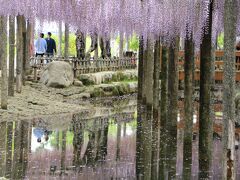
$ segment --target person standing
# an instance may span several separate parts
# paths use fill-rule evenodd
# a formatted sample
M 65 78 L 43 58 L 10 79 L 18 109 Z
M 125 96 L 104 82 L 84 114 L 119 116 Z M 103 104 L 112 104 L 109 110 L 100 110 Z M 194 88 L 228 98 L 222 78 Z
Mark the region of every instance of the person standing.
M 47 56 L 54 56 L 54 53 L 55 55 L 57 51 L 56 50 L 56 44 L 55 40 L 50 37 L 52 36 L 51 32 L 48 32 L 48 37 L 46 38 L 47 46 L 47 51 L 46 52 Z
M 42 33 L 40 33 L 39 37 L 35 42 L 34 44 L 36 53 L 36 57 L 40 56 L 43 57 L 46 52 L 47 48 L 47 43 L 45 39 L 44 38 L 44 34 Z

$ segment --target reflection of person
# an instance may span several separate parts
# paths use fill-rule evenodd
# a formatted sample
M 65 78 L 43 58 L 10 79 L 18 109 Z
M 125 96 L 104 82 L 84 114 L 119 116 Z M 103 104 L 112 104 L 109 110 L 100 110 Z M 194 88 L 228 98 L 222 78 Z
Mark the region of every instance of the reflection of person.
M 239 40 L 236 46 L 236 50 L 239 51 L 240 51 L 240 40 Z
M 46 53 L 47 47 L 47 43 L 45 39 L 44 38 L 44 34 L 42 33 L 40 33 L 39 37 L 35 42 L 34 44 L 36 52 L 36 57 L 39 56 L 44 57 L 42 56 Z
M 48 32 L 48 37 L 46 39 L 47 44 L 47 48 L 46 52 L 47 56 L 53 56 L 54 54 L 55 52 L 55 55 L 57 51 L 56 50 L 56 44 L 55 40 L 50 37 L 52 36 L 51 32 Z
M 44 140 L 47 142 L 49 138 L 48 136 L 50 132 L 43 128 L 36 127 L 38 128 L 34 128 L 33 133 L 36 138 L 37 138 L 37 142 L 41 143 L 42 141 L 42 137 L 44 137 Z

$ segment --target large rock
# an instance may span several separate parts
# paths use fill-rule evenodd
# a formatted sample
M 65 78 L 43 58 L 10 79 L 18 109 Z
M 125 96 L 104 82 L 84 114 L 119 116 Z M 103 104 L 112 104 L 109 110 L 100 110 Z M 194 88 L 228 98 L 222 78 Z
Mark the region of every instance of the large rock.
M 69 63 L 60 61 L 56 61 L 49 63 L 46 67 L 41 74 L 41 78 L 40 81 L 44 84 L 49 87 L 59 88 L 63 88 L 68 87 L 73 84 L 74 76 L 73 71 L 71 66 Z

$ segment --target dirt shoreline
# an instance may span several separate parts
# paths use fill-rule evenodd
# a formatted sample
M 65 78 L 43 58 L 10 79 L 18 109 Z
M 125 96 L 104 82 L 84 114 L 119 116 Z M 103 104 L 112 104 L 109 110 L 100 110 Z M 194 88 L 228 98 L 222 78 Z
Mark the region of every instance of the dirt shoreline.
M 9 97 L 8 102 L 8 110 L 4 110 L 0 109 L 0 120 L 22 120 L 29 119 L 35 117 L 54 115 L 62 114 L 77 113 L 88 111 L 92 108 L 88 104 L 88 108 L 83 105 L 79 105 L 67 102 L 64 97 L 74 95 L 81 94 L 86 89 L 83 87 L 75 87 L 73 86 L 69 88 L 63 89 L 59 89 L 49 88 L 39 83 L 27 82 L 25 87 L 24 85 L 21 94 L 15 93 L 15 97 Z

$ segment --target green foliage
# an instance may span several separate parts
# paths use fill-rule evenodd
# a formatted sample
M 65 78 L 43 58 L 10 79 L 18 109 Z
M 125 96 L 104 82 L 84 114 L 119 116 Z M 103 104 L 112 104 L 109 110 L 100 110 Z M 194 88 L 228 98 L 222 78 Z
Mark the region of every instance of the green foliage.
M 57 134 L 55 130 L 50 136 L 50 137 L 49 141 L 51 146 L 57 146 L 57 136 L 56 138 Z M 69 131 L 67 131 L 66 136 L 66 143 L 67 145 L 71 145 L 73 142 L 73 136 L 74 136 L 73 132 Z M 61 140 L 62 138 L 62 133 L 60 130 L 59 135 L 59 144 L 60 148 L 62 144 Z
M 129 50 L 132 51 L 136 51 L 134 52 L 138 51 L 139 45 L 139 39 L 136 34 L 133 34 L 131 38 L 128 40 L 129 46 Z M 119 35 L 116 39 L 117 44 L 120 44 L 120 37 Z M 127 48 L 125 47 L 126 43 L 126 39 L 124 39 L 124 40 L 123 48 Z
M 129 49 L 134 51 L 138 51 L 139 45 L 139 38 L 135 35 L 137 34 L 134 34 L 129 41 Z
M 76 50 L 75 41 L 76 37 L 74 33 L 70 33 L 69 36 L 69 56 L 76 56 Z M 62 53 L 64 53 L 65 43 L 65 36 L 62 36 Z M 57 36 L 58 35 L 52 35 L 52 37 L 56 42 L 57 47 L 59 43 L 59 40 Z
M 224 47 L 224 33 L 221 33 L 218 37 L 217 42 L 218 48 L 223 49 Z

